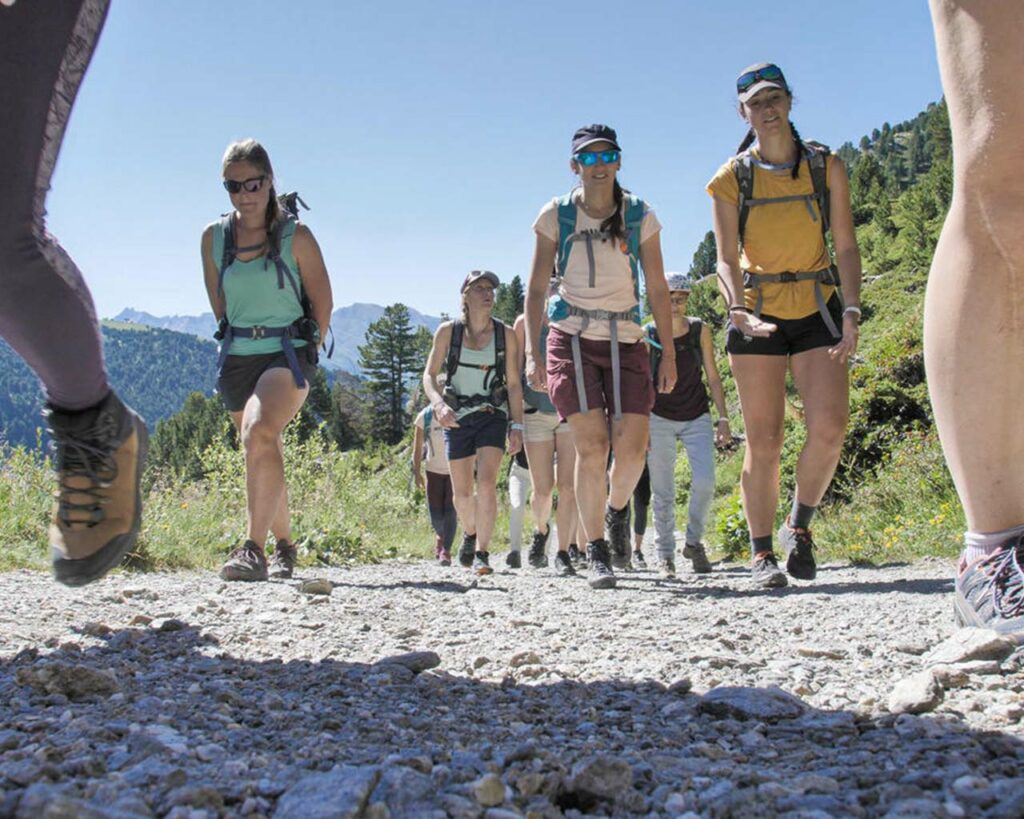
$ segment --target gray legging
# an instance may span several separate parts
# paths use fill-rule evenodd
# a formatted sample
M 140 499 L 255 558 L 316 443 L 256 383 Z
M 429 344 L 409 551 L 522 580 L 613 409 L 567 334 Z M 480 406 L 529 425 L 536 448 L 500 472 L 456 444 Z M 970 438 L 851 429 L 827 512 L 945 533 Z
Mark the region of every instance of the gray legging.
M 10 7 L 0 6 L 0 225 L 0 334 L 40 377 L 49 403 L 64 409 L 79 410 L 99 403 L 109 392 L 98 325 L 91 296 L 75 264 L 45 228 L 45 199 L 73 102 L 104 22 L 110 0 L 21 0 Z

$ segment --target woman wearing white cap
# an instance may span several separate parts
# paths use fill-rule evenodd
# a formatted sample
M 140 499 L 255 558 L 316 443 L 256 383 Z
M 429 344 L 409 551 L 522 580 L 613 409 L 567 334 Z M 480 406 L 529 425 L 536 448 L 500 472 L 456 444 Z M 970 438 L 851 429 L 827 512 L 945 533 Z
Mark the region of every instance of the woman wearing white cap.
M 509 452 L 516 453 L 522 445 L 522 396 L 516 339 L 511 329 L 492 316 L 498 278 L 493 272 L 477 270 L 468 274 L 461 287 L 462 319 L 442 323 L 436 332 L 422 381 L 436 420 L 443 425 L 455 506 L 465 535 L 458 555 L 460 564 L 481 574 L 491 574 L 488 548 L 493 532 L 497 508 L 496 482 L 507 439 Z M 443 390 L 437 382 L 443 367 L 447 376 Z
M 789 118 L 793 96 L 782 72 L 775 64 L 763 63 L 746 68 L 737 78 L 739 114 L 751 127 L 736 156 L 725 162 L 709 183 L 718 253 L 719 287 L 729 306 L 727 349 L 739 392 L 747 439 L 741 490 L 753 551 L 752 578 L 759 586 L 776 587 L 788 583 L 774 556 L 772 535 L 779 493 L 779 470 L 783 441 L 786 375 L 789 370 L 804 407 L 807 438 L 798 460 L 792 510 L 779 532 L 790 576 L 812 580 L 817 572 L 809 523 L 833 476 L 840 455 L 848 418 L 848 361 L 857 348 L 861 263 L 852 222 L 847 177 L 842 161 L 821 145 L 803 142 Z M 834 265 L 824 235 L 830 228 L 836 256 Z M 841 284 L 846 308 L 835 287 Z

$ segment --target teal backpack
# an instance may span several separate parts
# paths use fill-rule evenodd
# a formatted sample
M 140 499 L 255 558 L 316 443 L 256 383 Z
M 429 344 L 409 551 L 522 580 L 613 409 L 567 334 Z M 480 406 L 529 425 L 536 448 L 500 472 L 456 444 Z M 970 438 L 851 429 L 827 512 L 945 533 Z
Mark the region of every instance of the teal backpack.
M 702 319 L 687 317 L 689 325 L 689 331 L 686 337 L 686 347 L 695 358 L 699 369 L 703 370 L 703 358 L 701 344 L 701 339 L 703 327 Z M 656 327 L 653 322 L 649 322 L 643 326 L 647 341 L 650 347 L 650 362 L 652 379 L 657 379 L 657 372 L 660 365 L 662 345 L 658 340 Z

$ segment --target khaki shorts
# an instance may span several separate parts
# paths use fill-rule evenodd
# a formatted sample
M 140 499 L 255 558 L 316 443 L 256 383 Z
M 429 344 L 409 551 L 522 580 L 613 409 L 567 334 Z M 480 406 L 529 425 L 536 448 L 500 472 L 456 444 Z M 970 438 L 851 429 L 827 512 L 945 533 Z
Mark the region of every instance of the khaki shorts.
M 556 436 L 571 433 L 567 422 L 560 421 L 556 413 L 535 412 L 524 412 L 524 441 L 532 443 L 554 441 Z

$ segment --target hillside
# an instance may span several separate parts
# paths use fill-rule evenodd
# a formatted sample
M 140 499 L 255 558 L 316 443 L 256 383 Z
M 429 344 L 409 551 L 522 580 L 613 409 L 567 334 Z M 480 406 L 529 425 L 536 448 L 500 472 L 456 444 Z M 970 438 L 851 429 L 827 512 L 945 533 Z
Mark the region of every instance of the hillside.
M 368 327 L 384 315 L 385 307 L 375 304 L 356 303 L 336 309 L 332 315 L 331 324 L 336 345 L 332 359 L 321 358 L 322 366 L 331 371 L 343 370 L 348 373 L 360 374 L 358 345 L 363 344 Z M 205 339 L 211 338 L 216 328 L 212 313 L 204 313 L 197 316 L 157 316 L 130 308 L 125 308 L 113 320 L 131 322 L 143 325 L 193 334 Z M 432 334 L 441 322 L 441 318 L 423 314 L 410 307 L 409 311 L 412 327 L 425 326 Z
M 101 329 L 110 381 L 119 394 L 144 417 L 151 427 L 180 410 L 188 394 L 196 391 L 212 395 L 216 378 L 216 348 L 214 342 L 170 330 L 147 328 L 116 322 L 104 322 Z M 44 424 L 40 415 L 42 396 L 36 376 L 8 346 L 0 340 L 0 437 L 13 445 L 23 444 L 33 449 L 37 441 L 37 430 Z

